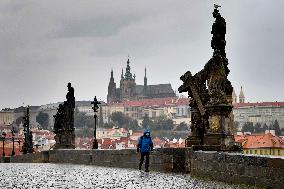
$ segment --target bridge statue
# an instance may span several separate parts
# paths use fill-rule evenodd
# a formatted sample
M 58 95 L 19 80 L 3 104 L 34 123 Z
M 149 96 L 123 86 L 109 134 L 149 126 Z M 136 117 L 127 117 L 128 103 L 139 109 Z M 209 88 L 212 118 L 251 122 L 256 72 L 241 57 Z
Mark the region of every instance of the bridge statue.
M 66 101 L 64 101 L 64 103 L 59 105 L 56 115 L 54 115 L 54 127 L 55 139 L 56 143 L 54 147 L 54 149 L 74 149 L 75 147 L 75 135 L 74 130 L 75 132 L 74 123 L 74 114 L 75 104 L 74 89 L 71 85 L 71 83 L 68 83 L 67 88 L 68 86 L 68 92 L 66 96 Z
M 230 71 L 228 67 L 228 60 L 226 57 L 225 49 L 226 43 L 225 37 L 226 31 L 226 24 L 225 20 L 220 14 L 218 9 L 220 6 L 216 5 L 213 14 L 215 21 L 212 26 L 211 34 L 213 34 L 211 42 L 211 46 L 213 50 L 213 56 L 205 65 L 203 69 L 194 75 L 193 76 L 189 70 L 179 78 L 184 82 L 179 88 L 179 92 L 187 92 L 190 99 L 191 115 L 191 135 L 186 140 L 186 146 L 202 146 L 202 150 L 208 148 L 219 150 L 229 150 L 235 148 L 234 143 L 234 139 L 232 133 L 233 128 L 232 99 L 232 95 L 233 87 L 227 77 Z

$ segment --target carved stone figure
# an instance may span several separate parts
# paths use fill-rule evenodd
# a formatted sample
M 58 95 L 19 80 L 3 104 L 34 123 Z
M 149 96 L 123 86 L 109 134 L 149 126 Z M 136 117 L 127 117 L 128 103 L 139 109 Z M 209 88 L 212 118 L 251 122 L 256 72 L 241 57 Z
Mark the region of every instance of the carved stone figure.
M 211 34 L 213 34 L 211 42 L 211 46 L 214 51 L 211 59 L 205 64 L 204 68 L 193 76 L 192 76 L 190 71 L 186 72 L 180 79 L 183 81 L 183 85 L 178 88 L 179 92 L 188 92 L 188 97 L 190 98 L 191 116 L 191 134 L 186 141 L 186 146 L 198 145 L 209 146 L 213 146 L 220 150 L 229 149 L 235 146 L 231 129 L 233 124 L 232 107 L 232 95 L 233 87 L 227 77 L 230 71 L 228 68 L 228 60 L 226 57 L 225 49 L 226 43 L 225 39 L 226 29 L 226 23 L 224 18 L 220 15 L 217 4 L 215 7 L 213 14 L 215 21 L 212 26 Z
M 75 100 L 74 93 L 74 89 L 71 85 L 71 83 L 68 83 L 67 88 L 68 86 L 68 92 L 66 95 L 66 100 L 68 101 L 64 101 L 64 103 L 59 105 L 56 115 L 54 115 L 55 122 L 54 123 L 54 132 L 56 135 L 55 137 L 56 143 L 54 147 L 56 149 L 63 149 L 70 148 L 74 149 L 75 147 L 74 118 Z

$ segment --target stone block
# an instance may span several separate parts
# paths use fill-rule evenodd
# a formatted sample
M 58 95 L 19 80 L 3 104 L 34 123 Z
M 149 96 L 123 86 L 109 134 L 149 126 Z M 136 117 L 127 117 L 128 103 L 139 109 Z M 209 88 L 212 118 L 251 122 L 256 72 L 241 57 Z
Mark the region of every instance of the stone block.
M 267 158 L 267 167 L 280 168 L 284 169 L 284 159 L 278 158 Z
M 275 180 L 260 178 L 258 178 L 256 184 L 255 182 L 255 186 L 268 189 L 283 189 L 283 183 L 284 182 Z

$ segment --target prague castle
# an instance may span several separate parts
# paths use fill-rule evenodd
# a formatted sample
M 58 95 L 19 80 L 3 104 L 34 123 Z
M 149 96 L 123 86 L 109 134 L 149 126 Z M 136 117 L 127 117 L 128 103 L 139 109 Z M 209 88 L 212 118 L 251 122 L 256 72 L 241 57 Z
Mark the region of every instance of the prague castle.
M 113 70 L 111 70 L 111 75 L 108 87 L 108 91 L 107 100 L 108 103 L 125 101 L 126 100 L 135 100 L 153 98 L 175 97 L 176 96 L 173 89 L 172 88 L 171 84 L 166 84 L 148 85 L 147 83 L 146 68 L 145 69 L 144 84 L 142 85 L 137 85 L 135 80 L 136 76 L 131 74 L 130 62 L 128 58 L 125 73 L 125 75 L 122 68 L 122 70 L 119 88 L 116 87 L 116 84 L 114 80 L 113 74 Z

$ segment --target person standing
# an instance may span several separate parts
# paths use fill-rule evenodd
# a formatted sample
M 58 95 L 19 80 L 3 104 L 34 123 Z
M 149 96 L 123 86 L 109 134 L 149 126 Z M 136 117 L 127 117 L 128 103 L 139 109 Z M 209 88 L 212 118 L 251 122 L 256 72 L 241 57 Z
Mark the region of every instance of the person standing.
M 139 137 L 138 142 L 137 148 L 137 152 L 140 152 L 140 155 L 139 170 L 141 170 L 142 165 L 144 161 L 144 157 L 146 156 L 145 168 L 145 172 L 149 172 L 149 159 L 150 151 L 153 151 L 153 143 L 150 135 L 150 131 L 146 129 L 144 132 L 143 136 Z

